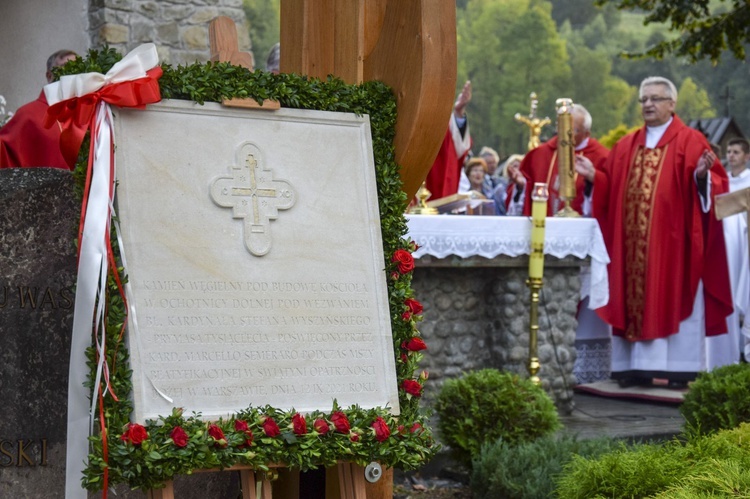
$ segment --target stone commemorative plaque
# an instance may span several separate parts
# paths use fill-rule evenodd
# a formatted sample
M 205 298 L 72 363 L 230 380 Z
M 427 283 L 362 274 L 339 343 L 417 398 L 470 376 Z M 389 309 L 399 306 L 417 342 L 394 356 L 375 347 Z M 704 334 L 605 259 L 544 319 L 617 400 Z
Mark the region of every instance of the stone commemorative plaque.
M 205 419 L 215 419 L 254 404 L 301 411 L 330 410 L 334 397 L 341 406 L 388 407 L 398 414 L 398 399 L 369 120 L 351 114 L 283 109 L 275 112 L 228 109 L 218 105 L 166 100 L 145 110 L 117 110 L 115 121 L 118 178 L 117 203 L 122 230 L 133 314 L 129 330 L 136 421 L 168 414 L 174 406 L 201 412 Z

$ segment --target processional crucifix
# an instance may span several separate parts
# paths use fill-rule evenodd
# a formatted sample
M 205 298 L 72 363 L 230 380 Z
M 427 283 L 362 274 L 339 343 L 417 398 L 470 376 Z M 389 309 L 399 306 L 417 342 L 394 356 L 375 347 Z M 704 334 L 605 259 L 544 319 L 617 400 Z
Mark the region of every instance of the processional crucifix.
M 529 141 L 527 145 L 528 152 L 540 145 L 540 137 L 542 128 L 552 122 L 547 116 L 543 119 L 538 118 L 536 115 L 538 104 L 537 94 L 533 91 L 530 95 L 530 112 L 528 116 L 524 116 L 519 113 L 514 114 L 515 120 L 528 126 L 530 133 Z

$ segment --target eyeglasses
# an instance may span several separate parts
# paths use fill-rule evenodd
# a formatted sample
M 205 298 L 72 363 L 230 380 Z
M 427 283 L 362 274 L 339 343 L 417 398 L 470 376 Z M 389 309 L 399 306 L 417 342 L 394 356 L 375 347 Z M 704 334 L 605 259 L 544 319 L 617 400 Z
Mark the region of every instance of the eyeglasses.
M 669 101 L 673 100 L 672 98 L 668 97 L 642 97 L 638 99 L 638 102 L 643 105 L 650 101 L 655 104 L 665 101 Z

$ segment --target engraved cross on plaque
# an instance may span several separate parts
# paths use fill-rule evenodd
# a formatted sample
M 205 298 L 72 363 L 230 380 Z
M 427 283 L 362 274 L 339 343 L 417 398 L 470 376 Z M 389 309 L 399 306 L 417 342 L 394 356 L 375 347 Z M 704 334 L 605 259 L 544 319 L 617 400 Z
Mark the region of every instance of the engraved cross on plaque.
M 295 203 L 296 195 L 290 183 L 284 180 L 274 180 L 271 170 L 263 168 L 259 160 L 261 154 L 257 147 L 250 143 L 244 143 L 238 149 L 236 165 L 231 166 L 231 176 L 218 176 L 211 182 L 210 195 L 213 201 L 219 206 L 233 209 L 233 218 L 240 218 L 244 220 L 244 240 L 246 248 L 254 255 L 261 256 L 267 254 L 271 247 L 270 222 L 278 217 L 278 210 L 290 209 Z

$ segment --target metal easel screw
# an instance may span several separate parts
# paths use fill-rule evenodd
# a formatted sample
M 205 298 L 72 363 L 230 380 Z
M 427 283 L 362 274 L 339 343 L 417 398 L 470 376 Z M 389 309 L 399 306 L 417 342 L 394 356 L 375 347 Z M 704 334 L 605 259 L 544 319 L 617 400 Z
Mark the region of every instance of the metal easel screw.
M 371 462 L 370 464 L 366 466 L 365 471 L 365 478 L 368 482 L 373 483 L 377 482 L 381 478 L 382 474 L 382 469 L 379 463 L 375 462 Z

